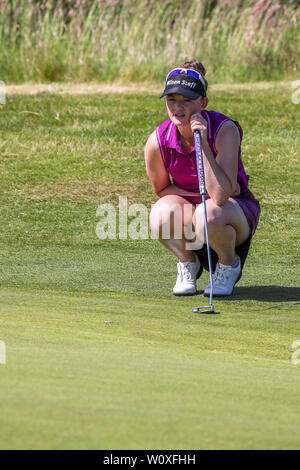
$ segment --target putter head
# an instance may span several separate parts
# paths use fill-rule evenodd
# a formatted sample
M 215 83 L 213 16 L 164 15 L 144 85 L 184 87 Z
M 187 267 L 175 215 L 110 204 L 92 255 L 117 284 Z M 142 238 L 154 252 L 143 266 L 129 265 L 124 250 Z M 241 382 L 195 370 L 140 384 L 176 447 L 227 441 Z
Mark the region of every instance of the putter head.
M 214 307 L 211 303 L 211 305 L 195 307 L 192 311 L 195 313 L 206 314 L 214 313 L 215 311 Z

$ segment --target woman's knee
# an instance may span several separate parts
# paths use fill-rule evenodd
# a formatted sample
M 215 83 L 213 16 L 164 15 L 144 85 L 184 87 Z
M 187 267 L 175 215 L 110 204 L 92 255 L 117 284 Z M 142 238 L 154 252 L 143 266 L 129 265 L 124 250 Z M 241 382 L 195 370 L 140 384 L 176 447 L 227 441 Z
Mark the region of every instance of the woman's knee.
M 174 232 L 174 230 L 181 230 L 184 224 L 188 222 L 188 218 L 191 222 L 193 214 L 193 207 L 191 204 L 187 204 L 184 199 L 175 195 L 167 195 L 158 200 L 153 206 L 150 213 L 150 226 L 152 231 L 157 235 L 161 235 L 162 230 L 166 230 L 170 232 L 170 234 Z
M 213 233 L 218 231 L 224 227 L 224 220 L 221 207 L 214 204 L 214 203 L 207 201 L 206 203 L 206 207 L 207 221 L 209 232 L 213 234 Z M 193 218 L 193 222 L 197 232 L 204 230 L 205 224 L 205 218 L 204 207 L 201 203 L 197 208 L 194 214 Z

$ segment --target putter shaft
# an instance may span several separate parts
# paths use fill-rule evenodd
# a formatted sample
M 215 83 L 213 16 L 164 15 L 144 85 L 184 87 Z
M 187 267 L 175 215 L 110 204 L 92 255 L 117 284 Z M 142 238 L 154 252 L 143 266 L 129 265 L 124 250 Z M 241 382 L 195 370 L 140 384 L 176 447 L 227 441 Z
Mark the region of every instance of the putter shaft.
M 198 176 L 199 187 L 199 191 L 202 197 L 202 201 L 204 209 L 205 226 L 206 242 L 208 258 L 209 269 L 210 281 L 210 295 L 209 306 L 195 307 L 192 312 L 201 313 L 214 313 L 214 308 L 212 302 L 213 290 L 213 286 L 212 269 L 210 248 L 208 228 L 207 218 L 206 201 L 205 197 L 206 191 L 205 179 L 203 161 L 202 149 L 201 134 L 197 129 L 194 134 L 196 155 Z

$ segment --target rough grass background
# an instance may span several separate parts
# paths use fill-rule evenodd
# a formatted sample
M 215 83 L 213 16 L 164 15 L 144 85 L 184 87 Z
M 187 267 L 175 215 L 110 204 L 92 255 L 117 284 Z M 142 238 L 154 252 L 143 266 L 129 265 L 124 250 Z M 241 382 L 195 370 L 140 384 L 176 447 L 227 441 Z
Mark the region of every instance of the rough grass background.
M 0 79 L 10 83 L 56 81 L 81 81 L 96 80 L 109 82 L 120 81 L 161 81 L 169 68 L 191 58 L 200 59 L 207 68 L 209 82 L 272 80 L 297 78 L 299 72 L 298 49 L 300 37 L 299 19 L 300 9 L 298 0 L 168 0 L 161 2 L 154 0 L 39 0 L 0 0 Z

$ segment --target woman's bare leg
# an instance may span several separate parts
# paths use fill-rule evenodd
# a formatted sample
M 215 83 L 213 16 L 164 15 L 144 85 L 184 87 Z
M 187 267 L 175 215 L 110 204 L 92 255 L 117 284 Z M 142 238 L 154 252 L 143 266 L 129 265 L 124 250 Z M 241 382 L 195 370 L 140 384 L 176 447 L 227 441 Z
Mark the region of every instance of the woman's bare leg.
M 250 236 L 250 228 L 246 217 L 243 211 L 237 202 L 231 198 L 222 206 L 217 206 L 211 198 L 206 201 L 209 238 L 212 247 L 219 257 L 219 262 L 225 265 L 234 265 L 236 258 L 235 247 L 243 243 Z M 195 210 L 193 219 L 196 231 L 203 230 L 204 213 L 202 203 Z
M 194 261 L 194 255 L 192 249 L 188 249 L 187 246 L 191 239 L 184 236 L 188 231 L 192 232 L 192 218 L 196 207 L 182 197 L 175 195 L 167 195 L 158 200 L 154 205 L 151 211 L 150 218 L 150 224 L 152 232 L 156 235 L 161 243 L 167 248 L 175 254 L 180 262 Z

